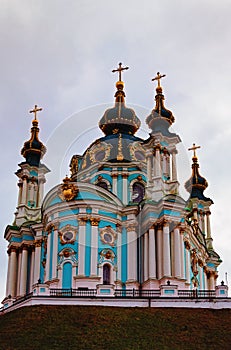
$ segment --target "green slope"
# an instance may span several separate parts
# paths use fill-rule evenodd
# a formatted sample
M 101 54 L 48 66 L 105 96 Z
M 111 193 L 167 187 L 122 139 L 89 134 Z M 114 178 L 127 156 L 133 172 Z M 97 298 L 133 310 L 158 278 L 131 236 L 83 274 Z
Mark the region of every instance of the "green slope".
M 32 307 L 25 307 L 0 316 L 0 349 L 34 349 L 50 350 L 57 349 L 102 349 L 127 349 L 143 349 L 147 350 L 152 349 L 231 349 L 231 310 L 186 309 L 126 308 L 98 307 L 63 306 L 36 306 Z

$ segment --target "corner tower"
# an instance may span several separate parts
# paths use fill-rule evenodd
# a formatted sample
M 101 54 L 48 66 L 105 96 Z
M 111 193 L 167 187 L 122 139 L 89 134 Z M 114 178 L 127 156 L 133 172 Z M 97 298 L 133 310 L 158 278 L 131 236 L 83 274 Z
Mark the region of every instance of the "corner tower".
M 29 112 L 34 114 L 34 118 L 32 122 L 31 135 L 30 139 L 24 143 L 21 153 L 26 160 L 18 165 L 20 167 L 16 173 L 19 179 L 18 185 L 19 187 L 18 201 L 17 210 L 15 214 L 15 224 L 19 226 L 28 221 L 33 221 L 38 222 L 41 218 L 41 207 L 44 190 L 44 183 L 46 182 L 45 175 L 50 171 L 45 165 L 40 162 L 47 149 L 39 139 L 39 131 L 37 113 L 43 110 L 35 105 L 34 109 Z

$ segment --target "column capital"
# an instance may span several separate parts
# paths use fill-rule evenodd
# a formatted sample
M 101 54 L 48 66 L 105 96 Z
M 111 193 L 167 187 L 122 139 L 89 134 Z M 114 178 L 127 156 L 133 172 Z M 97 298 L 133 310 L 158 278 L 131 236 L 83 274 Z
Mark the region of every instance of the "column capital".
M 42 243 L 42 239 L 38 239 L 40 240 L 36 240 L 35 243 L 35 248 L 40 247 L 41 247 Z
M 169 227 L 169 221 L 165 219 L 162 220 L 163 227 Z
M 7 251 L 8 255 L 9 255 L 13 252 L 15 252 L 16 253 L 18 249 L 18 247 L 14 246 L 10 246 Z
M 91 226 L 98 226 L 100 221 L 100 218 L 96 218 L 92 217 L 94 218 L 90 218 Z

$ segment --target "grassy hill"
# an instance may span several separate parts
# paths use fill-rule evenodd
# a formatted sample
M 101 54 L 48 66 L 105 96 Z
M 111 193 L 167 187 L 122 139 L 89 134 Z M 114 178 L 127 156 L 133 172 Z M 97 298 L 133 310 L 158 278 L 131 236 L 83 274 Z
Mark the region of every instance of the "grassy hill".
M 62 349 L 83 349 L 89 350 L 94 349 L 107 350 L 111 349 L 116 350 L 161 349 L 231 349 L 231 310 L 189 309 L 124 308 L 68 306 L 36 306 L 32 307 L 25 307 L 0 316 L 0 349 L 4 350 L 19 349 L 45 350 Z

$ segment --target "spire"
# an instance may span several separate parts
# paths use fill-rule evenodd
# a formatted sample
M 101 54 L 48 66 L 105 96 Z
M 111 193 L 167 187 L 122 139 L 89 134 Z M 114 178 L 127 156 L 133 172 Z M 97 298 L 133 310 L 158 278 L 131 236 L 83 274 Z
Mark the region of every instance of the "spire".
M 117 92 L 116 90 L 115 97 L 115 102 L 119 102 L 124 103 L 125 101 L 125 94 L 123 90 L 124 88 L 124 82 L 122 80 L 122 72 L 129 69 L 129 67 L 122 67 L 122 63 L 120 61 L 119 66 L 117 69 L 112 70 L 113 73 L 118 72 L 119 74 L 119 79 L 116 84 Z
M 38 167 L 40 163 L 40 159 L 42 158 L 46 151 L 45 147 L 39 139 L 39 130 L 38 125 L 37 112 L 42 111 L 42 108 L 38 108 L 38 107 L 39 106 L 35 105 L 34 109 L 29 111 L 29 113 L 34 113 L 34 118 L 32 122 L 31 135 L 31 136 L 30 140 L 26 141 L 21 151 L 21 153 L 26 160 L 26 164 L 27 163 L 32 166 L 36 166 Z
M 104 114 L 99 123 L 100 129 L 104 132 L 106 136 L 114 134 L 118 134 L 123 133 L 132 135 L 139 129 L 140 125 L 140 121 L 136 115 L 134 110 L 125 106 L 125 101 L 124 82 L 120 79 L 122 79 L 122 72 L 129 69 L 129 67 L 122 67 L 122 63 L 119 63 L 118 68 L 111 71 L 114 73 L 117 72 L 119 73 L 119 79 L 116 83 L 117 90 L 115 94 L 115 106 L 106 110 Z
M 207 180 L 199 174 L 199 167 L 198 158 L 196 154 L 196 150 L 200 148 L 200 146 L 196 146 L 194 142 L 192 147 L 187 150 L 192 151 L 193 151 L 192 164 L 192 174 L 190 179 L 185 183 L 185 187 L 186 189 L 190 194 L 190 198 L 196 198 L 205 201 L 213 201 L 209 198 L 206 198 L 203 193 L 204 191 L 208 186 Z
M 155 133 L 157 132 L 161 132 L 166 136 L 171 136 L 169 131 L 168 130 L 168 129 L 172 124 L 175 120 L 175 119 L 171 111 L 165 108 L 164 103 L 164 96 L 162 93 L 163 90 L 160 84 L 160 80 L 167 76 L 164 74 L 160 74 L 158 71 L 156 77 L 153 78 L 152 81 L 157 81 L 156 93 L 155 100 L 156 104 L 150 115 L 146 118 L 146 122 L 151 130 Z

